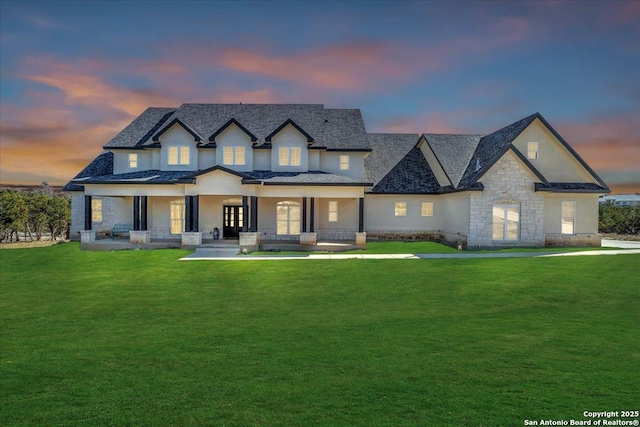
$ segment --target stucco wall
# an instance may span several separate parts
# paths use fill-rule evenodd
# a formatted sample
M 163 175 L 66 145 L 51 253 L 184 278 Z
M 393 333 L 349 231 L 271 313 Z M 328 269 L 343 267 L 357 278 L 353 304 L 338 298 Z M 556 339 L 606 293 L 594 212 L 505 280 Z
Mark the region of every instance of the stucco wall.
M 208 148 L 202 148 L 198 150 L 198 169 L 202 170 L 207 169 L 216 165 L 216 149 Z
M 271 149 L 253 149 L 253 170 L 262 170 L 264 171 L 271 170 Z
M 319 162 L 320 170 L 331 173 L 348 176 L 361 180 L 364 178 L 364 155 L 367 153 L 357 152 L 328 151 L 330 152 L 321 152 Z M 340 170 L 340 155 L 349 155 L 349 169 L 345 170 Z
M 527 157 L 527 148 L 528 142 L 538 142 L 539 150 L 537 159 L 528 159 L 540 172 L 549 182 L 585 182 L 596 183 L 592 176 L 586 172 L 582 166 L 537 118 L 514 140 L 513 144 L 523 156 Z
M 562 201 L 569 201 L 575 202 L 575 234 L 598 234 L 598 219 L 599 211 L 598 194 L 545 193 L 543 193 L 544 201 L 544 234 L 561 234 Z
M 407 230 L 436 230 L 440 229 L 442 216 L 441 211 L 441 199 L 439 196 L 427 195 L 379 195 L 367 194 L 364 201 L 365 207 L 364 220 L 365 232 L 373 232 Z M 433 202 L 434 206 L 434 215 L 430 217 L 426 217 L 421 216 L 421 206 L 422 202 Z M 395 202 L 407 202 L 407 216 L 395 216 Z
M 442 186 L 452 185 L 449 179 L 436 157 L 428 144 L 423 137 L 421 137 L 419 147 L 437 179 L 439 184 Z
M 461 192 L 446 194 L 441 196 L 441 211 L 440 215 L 441 219 L 440 228 L 444 231 L 452 233 L 460 233 L 468 236 L 469 230 L 470 196 L 470 192 Z
M 316 225 L 316 230 L 318 239 L 329 240 L 355 240 L 355 234 L 358 230 L 359 220 L 359 199 L 347 199 L 330 198 L 326 199 L 315 199 L 318 214 L 315 219 Z M 338 221 L 334 222 L 329 221 L 329 201 L 336 201 L 338 204 Z
M 152 154 L 150 151 L 142 150 L 113 150 L 113 157 L 114 161 L 113 166 L 114 174 L 118 174 L 132 172 L 148 170 L 153 169 Z M 137 154 L 137 162 L 138 164 L 136 168 L 129 168 L 129 154 Z
M 544 246 L 544 234 L 543 230 L 544 214 L 544 200 L 543 195 L 534 191 L 534 181 L 538 180 L 521 161 L 512 152 L 508 152 L 492 166 L 490 170 L 483 175 L 480 180 L 484 186 L 484 192 L 470 192 L 470 226 L 468 242 L 469 248 L 482 247 L 523 246 Z M 516 203 L 520 205 L 519 240 L 506 242 L 493 240 L 493 203 Z

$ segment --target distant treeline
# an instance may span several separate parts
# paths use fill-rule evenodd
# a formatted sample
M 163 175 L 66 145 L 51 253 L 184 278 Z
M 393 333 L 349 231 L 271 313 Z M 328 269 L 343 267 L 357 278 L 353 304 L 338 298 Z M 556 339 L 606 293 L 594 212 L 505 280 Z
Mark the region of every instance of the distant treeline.
M 616 206 L 610 201 L 599 204 L 599 233 L 636 234 L 640 234 L 640 206 Z
M 39 240 L 46 236 L 54 241 L 59 237 L 68 238 L 71 219 L 71 204 L 69 195 L 54 192 L 45 181 L 40 188 L 29 191 L 10 189 L 0 189 L 0 241 L 18 241 L 22 239 L 31 240 Z

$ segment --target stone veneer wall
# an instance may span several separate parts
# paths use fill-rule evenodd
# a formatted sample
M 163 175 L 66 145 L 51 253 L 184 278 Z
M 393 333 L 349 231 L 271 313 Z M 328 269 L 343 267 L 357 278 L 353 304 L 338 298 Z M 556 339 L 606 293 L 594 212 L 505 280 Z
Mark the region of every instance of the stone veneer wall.
M 353 241 L 356 237 L 357 229 L 351 228 L 321 228 L 316 230 L 318 240 L 346 240 Z
M 542 195 L 534 191 L 534 177 L 526 167 L 513 153 L 508 152 L 499 160 L 491 168 L 480 180 L 484 186 L 484 191 L 471 192 L 470 199 L 470 231 L 468 239 L 468 248 L 473 249 L 479 247 L 521 246 L 545 246 L 545 237 L 543 232 L 544 214 L 544 199 Z M 509 241 L 510 242 L 493 241 L 492 237 L 493 219 L 493 203 L 520 203 L 520 237 L 517 242 Z
M 93 197 L 94 200 L 102 199 L 102 222 L 92 222 L 92 229 L 96 234 L 97 237 L 103 237 L 108 235 L 113 227 L 115 223 L 126 223 L 122 219 L 118 218 L 118 213 L 122 211 L 126 199 L 115 197 Z M 84 194 L 80 192 L 74 192 L 71 198 L 71 217 L 70 240 L 80 240 L 80 231 L 84 230 Z
M 584 234 L 571 235 L 553 234 L 547 234 L 545 237 L 545 246 L 594 246 L 601 247 L 601 235 L 594 233 L 586 233 Z

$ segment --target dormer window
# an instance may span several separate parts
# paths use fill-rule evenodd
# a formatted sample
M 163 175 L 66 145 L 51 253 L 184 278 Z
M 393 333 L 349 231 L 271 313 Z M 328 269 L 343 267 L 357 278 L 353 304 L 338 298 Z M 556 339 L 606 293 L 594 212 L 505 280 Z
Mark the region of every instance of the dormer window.
M 279 156 L 279 166 L 301 166 L 301 147 L 280 147 L 278 152 Z
M 239 146 L 228 146 L 223 148 L 223 165 L 245 165 L 245 147 Z
M 136 153 L 130 153 L 129 156 L 129 168 L 132 169 L 136 169 L 138 166 L 138 154 Z
M 527 157 L 529 159 L 538 159 L 538 142 L 528 142 Z
M 349 170 L 349 155 L 340 155 L 340 170 Z
M 168 165 L 190 165 L 190 151 L 189 147 L 185 146 L 173 146 L 168 148 Z

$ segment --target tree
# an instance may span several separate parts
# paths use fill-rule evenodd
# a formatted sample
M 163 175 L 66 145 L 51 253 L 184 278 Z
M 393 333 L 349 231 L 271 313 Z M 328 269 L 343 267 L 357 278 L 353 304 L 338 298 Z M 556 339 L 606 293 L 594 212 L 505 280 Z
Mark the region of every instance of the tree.
M 33 239 L 32 232 L 35 233 L 36 240 L 40 240 L 45 227 L 47 224 L 47 208 L 51 198 L 45 191 L 34 191 L 30 193 L 25 193 L 28 210 L 27 230 L 31 238 Z
M 21 192 L 7 189 L 8 190 L 0 190 L 0 240 L 11 241 L 15 233 L 16 241 L 19 241 L 19 231 L 24 229 L 27 220 L 28 208 Z
M 67 232 L 67 230 L 70 224 L 71 209 L 71 205 L 69 197 L 63 195 L 59 196 L 54 196 L 50 198 L 47 207 L 47 224 L 51 235 L 51 239 L 55 240 L 57 236 L 62 235 Z

